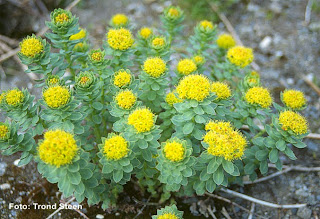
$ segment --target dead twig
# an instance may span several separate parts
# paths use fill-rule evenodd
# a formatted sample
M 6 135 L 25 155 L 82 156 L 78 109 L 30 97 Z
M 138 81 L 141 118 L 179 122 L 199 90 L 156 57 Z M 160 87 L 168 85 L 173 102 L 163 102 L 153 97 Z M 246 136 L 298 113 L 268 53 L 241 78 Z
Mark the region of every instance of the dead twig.
M 76 211 L 78 213 L 86 219 L 91 219 L 88 217 L 82 212 L 78 209 L 76 208 L 72 208 L 72 204 L 71 206 L 71 204 L 66 204 L 71 207 L 72 209 L 72 210 Z
M 11 46 L 17 46 L 19 43 L 19 41 L 14 39 L 12 39 L 6 36 L 0 34 L 0 40 L 6 43 Z
M 320 171 L 320 167 L 311 167 L 295 166 L 291 166 L 283 165 L 282 167 L 287 169 L 289 168 L 293 171 L 309 172 L 314 171 Z M 272 164 L 268 164 L 268 166 L 272 168 L 276 168 L 276 165 Z
M 311 14 L 312 10 L 313 0 L 309 0 L 306 7 L 305 14 L 305 25 L 308 25 L 310 22 Z
M 316 91 L 319 96 L 320 96 L 320 88 L 310 80 L 306 77 L 301 78 L 315 91 Z
M 255 203 L 252 203 L 251 206 L 250 213 L 248 217 L 248 219 L 252 219 L 253 217 L 253 215 L 255 207 Z
M 228 213 L 225 208 L 226 207 L 223 207 L 221 212 L 227 219 L 231 219 L 230 215 Z
M 217 219 L 217 218 L 214 213 L 213 210 L 212 211 L 210 204 L 207 208 L 207 209 L 209 213 L 212 217 L 212 218 Z
M 147 204 L 151 198 L 151 196 L 150 196 L 147 201 L 139 211 L 138 214 L 132 219 L 135 219 L 142 213 L 144 209 L 147 205 Z
M 46 219 L 50 219 L 51 218 L 61 210 L 63 209 L 63 207 L 59 207 L 59 208 L 47 217 Z M 70 200 L 65 203 L 65 204 L 69 204 L 70 203 L 74 200 L 75 200 L 75 197 L 70 198 L 72 199 L 68 199 Z
M 137 200 L 135 197 L 132 197 L 133 200 L 137 203 L 143 205 L 149 205 L 152 206 L 150 205 L 155 206 L 161 205 L 159 203 L 149 202 L 148 203 Z
M 258 199 L 252 197 L 247 195 L 236 192 L 235 191 L 224 188 L 221 188 L 221 192 L 222 191 L 231 195 L 247 200 L 267 207 L 276 208 L 284 209 L 299 208 L 307 206 L 307 204 L 306 203 L 300 204 L 291 204 L 281 205 L 272 203 Z

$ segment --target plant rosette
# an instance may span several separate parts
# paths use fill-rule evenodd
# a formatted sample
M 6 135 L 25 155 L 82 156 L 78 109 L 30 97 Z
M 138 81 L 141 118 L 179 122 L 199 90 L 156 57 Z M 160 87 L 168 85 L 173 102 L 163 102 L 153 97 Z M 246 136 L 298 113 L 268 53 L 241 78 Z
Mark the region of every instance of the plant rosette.
M 100 151 L 98 155 L 100 159 L 99 161 L 102 165 L 102 169 L 103 177 L 108 180 L 112 180 L 115 183 L 123 185 L 130 180 L 132 174 L 135 167 L 139 165 L 140 163 L 135 157 L 132 151 L 131 143 L 125 139 L 122 135 L 118 135 L 114 133 L 109 133 L 107 138 L 102 138 L 102 143 L 98 145 Z
M 163 36 L 152 36 L 148 41 L 148 47 L 152 49 L 147 52 L 148 56 L 152 56 L 161 57 L 166 60 L 169 60 L 170 54 L 170 45 L 167 39 Z
M 186 186 L 188 183 L 188 178 L 194 176 L 196 171 L 191 168 L 195 163 L 195 159 L 192 155 L 192 146 L 188 144 L 185 140 L 181 140 L 177 138 L 173 138 L 162 143 L 161 147 L 162 148 L 158 149 L 157 164 L 156 168 L 161 172 L 158 178 L 160 182 L 165 184 L 168 191 L 178 191 L 182 186 Z
M 129 69 L 121 69 L 117 71 L 112 75 L 112 76 L 109 83 L 112 85 L 109 89 L 111 94 L 114 95 L 122 89 L 126 89 L 127 88 L 133 90 L 137 92 L 137 91 L 140 81 L 136 79 Z
M 166 8 L 165 9 L 162 16 L 160 17 L 165 29 L 167 30 L 170 38 L 169 41 L 170 45 L 174 37 L 178 32 L 182 31 L 183 27 L 183 25 L 180 25 L 183 21 L 185 17 L 183 12 L 180 7 L 172 6 L 170 6 Z
M 175 219 L 183 219 L 183 211 L 179 211 L 176 206 L 177 205 L 170 205 L 172 206 L 167 206 L 164 208 L 160 208 L 162 209 L 157 210 L 157 214 L 153 216 L 152 215 L 152 219 L 168 219 L 166 218 Z

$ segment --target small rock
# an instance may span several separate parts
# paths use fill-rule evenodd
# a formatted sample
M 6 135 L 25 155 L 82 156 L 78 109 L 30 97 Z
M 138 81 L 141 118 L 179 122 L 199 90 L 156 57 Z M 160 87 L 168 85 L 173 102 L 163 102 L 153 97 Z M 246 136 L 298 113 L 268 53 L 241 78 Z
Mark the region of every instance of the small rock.
M 262 50 L 266 50 L 270 45 L 272 41 L 272 37 L 268 36 L 267 36 L 260 42 L 259 46 Z
M 96 217 L 98 219 L 104 219 L 104 216 L 100 214 L 97 214 Z
M 0 190 L 4 190 L 12 188 L 10 187 L 12 186 L 8 183 L 5 183 L 0 185 Z
M 301 189 L 296 190 L 295 194 L 298 196 L 303 197 L 308 197 L 309 195 L 307 191 L 303 188 L 299 188 Z
M 120 216 L 120 214 L 121 213 L 117 212 L 116 211 L 115 216 Z
M 282 6 L 277 2 L 272 2 L 269 7 L 269 9 L 273 12 L 277 14 L 280 14 L 282 10 Z
M 18 167 L 18 165 L 20 161 L 20 159 L 18 159 L 14 161 L 13 164 Z
M 311 218 L 312 210 L 306 207 L 302 207 L 304 208 L 299 208 L 298 213 L 297 211 L 297 216 L 301 217 L 299 218 L 305 218 L 303 219 L 310 218 Z
M 261 9 L 260 8 L 259 6 L 255 4 L 249 3 L 247 7 L 247 10 L 251 12 L 257 12 Z
M 314 22 L 309 25 L 310 30 L 315 31 L 316 31 L 320 30 L 320 22 Z
M 3 162 L 0 162 L 0 176 L 3 176 L 6 170 L 7 164 Z
M 294 84 L 294 79 L 292 78 L 288 78 L 287 81 L 288 84 L 290 85 Z

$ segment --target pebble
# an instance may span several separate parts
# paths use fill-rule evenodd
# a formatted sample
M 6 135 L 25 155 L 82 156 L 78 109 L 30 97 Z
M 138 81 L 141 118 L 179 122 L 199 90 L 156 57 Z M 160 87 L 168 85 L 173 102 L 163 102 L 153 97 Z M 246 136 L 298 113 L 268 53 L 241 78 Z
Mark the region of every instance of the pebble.
M 271 45 L 272 41 L 272 37 L 268 36 L 265 36 L 267 37 L 263 37 L 265 38 L 260 42 L 259 47 L 263 50 L 265 50 Z
M 305 218 L 303 219 L 310 218 L 311 218 L 312 210 L 306 207 L 302 207 L 304 208 L 299 208 L 298 213 L 297 211 L 297 216 L 301 217 L 299 218 Z
M 8 183 L 5 183 L 0 185 L 0 190 L 4 190 L 12 188 L 10 187 L 12 186 Z
M 14 161 L 13 164 L 18 167 L 18 165 L 20 161 L 20 159 L 18 159 Z
M 104 219 L 104 216 L 100 214 L 97 214 L 96 217 L 98 219 Z
M 6 170 L 7 164 L 3 162 L 0 162 L 0 176 L 3 176 L 4 175 Z

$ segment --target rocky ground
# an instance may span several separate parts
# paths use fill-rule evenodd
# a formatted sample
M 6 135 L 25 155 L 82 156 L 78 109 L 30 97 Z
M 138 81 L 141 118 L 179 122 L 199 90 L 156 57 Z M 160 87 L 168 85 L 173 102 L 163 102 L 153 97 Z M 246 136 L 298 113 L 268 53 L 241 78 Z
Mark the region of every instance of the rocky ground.
M 286 88 L 293 88 L 305 91 L 309 104 L 304 113 L 310 123 L 311 132 L 320 133 L 320 99 L 318 94 L 303 81 L 301 77 L 320 78 L 320 35 L 319 10 L 312 11 L 310 23 L 305 24 L 305 9 L 308 1 L 296 0 L 281 1 L 277 0 L 252 0 L 248 5 L 240 4 L 235 5 L 228 17 L 245 45 L 254 48 L 255 54 L 255 60 L 259 66 L 263 84 L 270 88 L 276 101 L 279 101 L 279 93 Z M 243 187 L 232 187 L 232 189 L 260 199 L 279 204 L 309 203 L 308 207 L 299 209 L 283 210 L 277 210 L 259 205 L 255 206 L 254 212 L 268 218 L 319 218 L 320 188 L 320 172 L 290 172 L 267 181 Z M 15 165 L 15 161 L 19 156 L 6 157 L 0 156 L 0 212 L 1 218 L 44 218 L 54 211 L 20 211 L 8 209 L 8 203 L 30 203 L 34 202 L 45 203 L 59 203 L 60 196 L 55 185 L 50 185 L 37 174 L 34 163 L 20 168 Z M 158 17 L 164 7 L 176 1 L 131 0 L 115 1 L 108 0 L 104 1 L 93 0 L 82 4 L 74 11 L 80 18 L 80 23 L 88 29 L 93 44 L 99 45 L 104 37 L 107 23 L 112 15 L 118 12 L 123 12 L 129 14 L 135 24 L 153 26 L 157 27 L 160 23 Z M 186 199 L 178 199 L 178 208 L 185 211 L 188 218 L 202 218 L 211 217 L 208 207 L 213 211 L 218 218 L 227 218 L 224 208 L 231 218 L 248 218 L 248 213 L 239 208 L 218 200 L 206 197 L 194 197 Z M 147 198 L 127 192 L 120 199 L 120 209 L 116 212 L 104 212 L 98 207 L 86 207 L 82 211 L 90 218 L 132 218 L 139 212 Z M 306 149 L 295 150 L 298 160 L 293 163 L 283 157 L 284 163 L 305 166 L 320 166 L 320 140 L 305 140 L 308 146 Z M 5 90 L 13 86 L 33 88 L 29 79 L 19 68 L 12 59 L 3 63 L 3 67 L 8 77 L 0 82 L 1 89 Z M 251 208 L 251 203 L 222 193 L 219 194 L 249 209 Z M 80 217 L 76 211 L 64 210 L 56 216 L 62 218 L 76 218 Z M 149 218 L 149 215 L 155 213 L 156 206 L 149 205 L 144 208 L 143 213 L 137 218 Z M 186 21 L 189 26 L 194 25 L 196 21 L 190 19 Z M 134 185 L 128 185 L 126 192 L 134 189 Z M 225 28 L 221 22 L 218 27 Z

